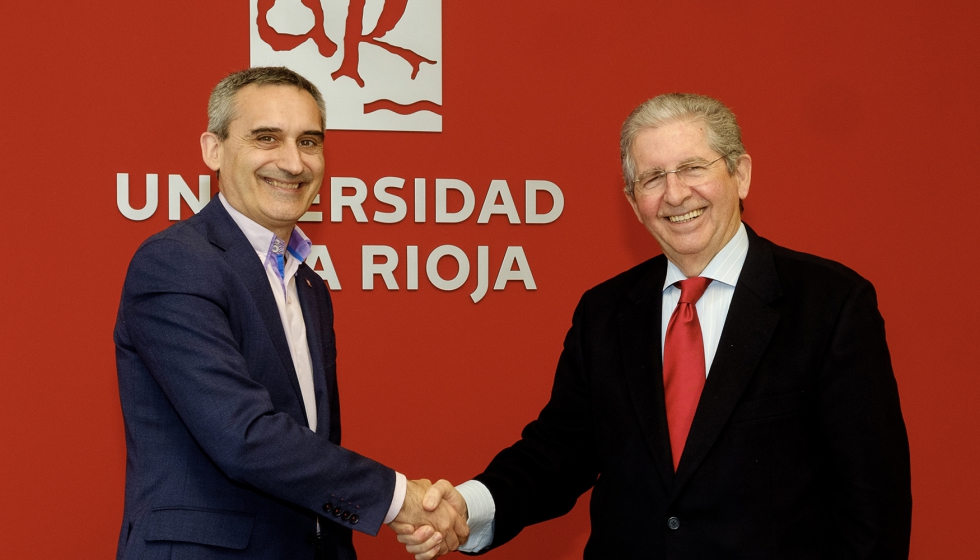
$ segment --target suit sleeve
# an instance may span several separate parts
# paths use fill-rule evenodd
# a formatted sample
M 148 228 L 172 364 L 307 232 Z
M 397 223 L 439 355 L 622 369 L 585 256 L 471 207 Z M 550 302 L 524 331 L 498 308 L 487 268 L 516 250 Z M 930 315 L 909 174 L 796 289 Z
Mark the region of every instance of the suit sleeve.
M 129 374 L 145 368 L 200 449 L 229 479 L 321 514 L 324 503 L 343 501 L 356 509 L 360 522 L 351 528 L 376 535 L 391 501 L 395 476 L 391 469 L 332 443 L 326 435 L 312 432 L 290 415 L 275 407 L 270 387 L 291 387 L 284 369 L 267 367 L 275 357 L 254 356 L 256 349 L 270 347 L 263 324 L 243 324 L 256 314 L 238 311 L 253 303 L 240 300 L 241 292 L 233 296 L 226 283 L 236 281 L 227 266 L 200 250 L 170 239 L 151 241 L 137 252 L 129 271 L 120 308 L 117 344 L 120 360 L 135 363 Z
M 492 548 L 510 541 L 526 526 L 563 515 L 572 509 L 580 495 L 593 486 L 598 475 L 598 469 L 592 452 L 593 432 L 591 402 L 589 395 L 589 375 L 586 365 L 584 341 L 586 336 L 587 313 L 584 298 L 575 311 L 571 328 L 566 336 L 557 369 L 550 399 L 537 418 L 526 426 L 519 441 L 496 456 L 484 472 L 476 477 L 492 494 L 496 510 Z
M 838 537 L 831 543 L 830 558 L 895 559 L 908 557 L 911 522 L 910 462 L 907 435 L 900 408 L 898 392 L 885 339 L 884 322 L 878 310 L 874 290 L 870 283 L 863 280 L 844 303 L 819 377 L 818 412 L 819 431 L 831 474 L 832 502 L 830 510 L 836 519 L 828 522 Z

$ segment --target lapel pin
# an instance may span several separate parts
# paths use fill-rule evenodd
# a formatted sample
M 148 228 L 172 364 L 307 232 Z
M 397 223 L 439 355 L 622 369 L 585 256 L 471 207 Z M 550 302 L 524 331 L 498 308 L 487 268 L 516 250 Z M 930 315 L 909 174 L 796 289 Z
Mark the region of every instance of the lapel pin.
M 305 279 L 307 284 L 311 289 L 312 287 L 312 285 L 309 279 Z

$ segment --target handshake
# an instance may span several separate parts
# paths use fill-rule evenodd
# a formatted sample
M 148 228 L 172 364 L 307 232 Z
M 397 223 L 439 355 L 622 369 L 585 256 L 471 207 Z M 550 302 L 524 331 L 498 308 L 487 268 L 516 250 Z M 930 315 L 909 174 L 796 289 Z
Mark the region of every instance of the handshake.
M 388 526 L 398 534 L 397 540 L 406 546 L 408 552 L 415 555 L 416 560 L 429 560 L 456 550 L 465 543 L 469 535 L 467 504 L 461 494 L 446 480 L 439 480 L 433 485 L 428 479 L 408 480 L 405 500 L 399 513 Z

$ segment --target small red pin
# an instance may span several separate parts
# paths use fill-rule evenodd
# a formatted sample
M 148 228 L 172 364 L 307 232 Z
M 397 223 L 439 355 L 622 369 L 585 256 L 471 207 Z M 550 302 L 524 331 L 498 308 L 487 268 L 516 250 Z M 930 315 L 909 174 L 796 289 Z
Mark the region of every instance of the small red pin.
M 307 284 L 310 288 L 312 288 L 312 284 L 310 283 L 309 279 L 305 279 Z

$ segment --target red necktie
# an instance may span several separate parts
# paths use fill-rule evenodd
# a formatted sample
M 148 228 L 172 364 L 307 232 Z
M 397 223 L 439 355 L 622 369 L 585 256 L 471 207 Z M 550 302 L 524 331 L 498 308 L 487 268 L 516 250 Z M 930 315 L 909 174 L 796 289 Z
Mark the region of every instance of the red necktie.
M 666 410 L 674 467 L 676 471 L 706 378 L 704 351 L 701 328 L 695 305 L 711 282 L 711 278 L 695 277 L 674 283 L 681 289 L 681 296 L 668 324 L 665 338 L 663 368 Z

